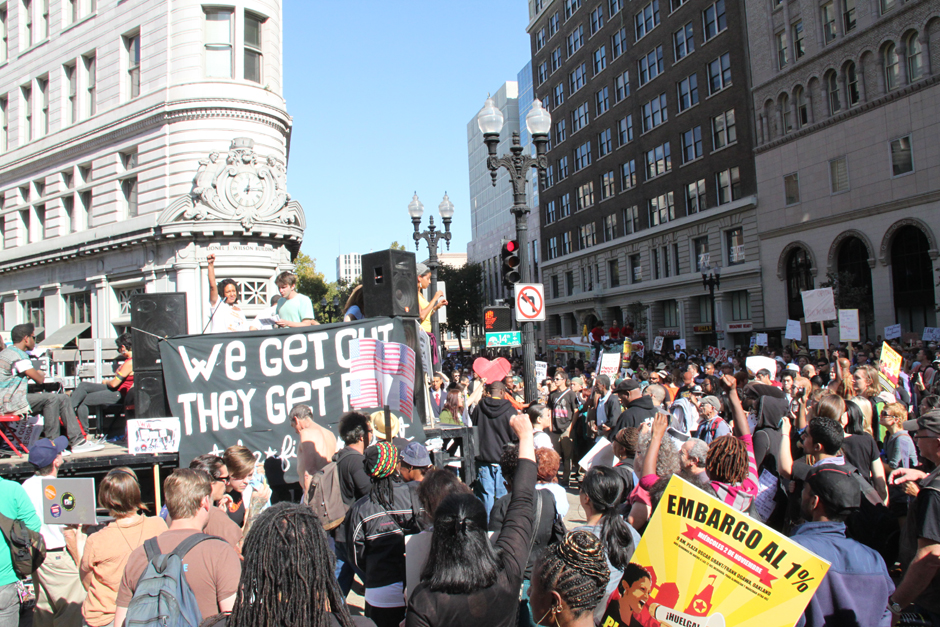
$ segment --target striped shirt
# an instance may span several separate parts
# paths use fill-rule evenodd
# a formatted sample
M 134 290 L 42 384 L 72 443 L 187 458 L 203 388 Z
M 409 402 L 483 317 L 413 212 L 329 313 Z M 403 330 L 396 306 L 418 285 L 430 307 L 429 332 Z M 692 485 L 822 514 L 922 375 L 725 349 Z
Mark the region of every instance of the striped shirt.
M 0 351 L 0 413 L 7 414 L 23 414 L 29 410 L 29 404 L 27 400 L 27 377 L 19 372 L 17 366 L 18 362 L 29 359 L 28 354 L 12 345 Z

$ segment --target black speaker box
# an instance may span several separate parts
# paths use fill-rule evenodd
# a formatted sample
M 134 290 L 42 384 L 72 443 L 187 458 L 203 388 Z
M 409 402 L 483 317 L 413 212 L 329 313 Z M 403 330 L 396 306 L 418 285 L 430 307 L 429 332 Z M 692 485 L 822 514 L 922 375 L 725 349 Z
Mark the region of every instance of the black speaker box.
M 159 339 L 188 334 L 188 323 L 186 294 L 181 292 L 172 292 L 168 293 L 148 293 L 131 296 L 131 317 L 134 371 L 160 368 Z
M 391 249 L 362 255 L 361 259 L 362 267 L 363 302 L 364 314 L 369 317 L 406 317 L 417 318 L 419 314 L 417 292 L 417 282 L 415 253 Z
M 139 370 L 135 365 L 134 374 L 134 384 L 133 388 L 135 396 L 134 414 L 136 418 L 147 418 L 166 417 L 170 415 L 167 403 L 163 374 L 161 368 Z

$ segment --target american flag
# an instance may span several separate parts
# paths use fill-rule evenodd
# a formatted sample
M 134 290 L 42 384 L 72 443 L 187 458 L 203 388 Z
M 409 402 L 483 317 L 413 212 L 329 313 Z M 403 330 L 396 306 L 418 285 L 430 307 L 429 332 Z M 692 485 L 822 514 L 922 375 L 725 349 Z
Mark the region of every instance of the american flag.
M 355 376 L 350 382 L 351 406 L 356 409 L 379 407 L 388 404 L 391 410 L 411 419 L 413 408 L 415 361 L 414 351 L 402 344 L 363 338 L 352 340 L 350 344 L 350 355 L 351 359 L 350 374 Z

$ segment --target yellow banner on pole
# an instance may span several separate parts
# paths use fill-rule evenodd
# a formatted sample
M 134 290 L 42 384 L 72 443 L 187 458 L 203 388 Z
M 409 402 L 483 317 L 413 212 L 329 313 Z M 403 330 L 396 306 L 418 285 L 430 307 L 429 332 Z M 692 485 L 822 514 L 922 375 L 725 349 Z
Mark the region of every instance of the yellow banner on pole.
M 670 481 L 644 534 L 601 623 L 602 627 L 789 627 L 797 622 L 829 567 L 829 563 L 772 529 L 723 503 L 675 475 Z

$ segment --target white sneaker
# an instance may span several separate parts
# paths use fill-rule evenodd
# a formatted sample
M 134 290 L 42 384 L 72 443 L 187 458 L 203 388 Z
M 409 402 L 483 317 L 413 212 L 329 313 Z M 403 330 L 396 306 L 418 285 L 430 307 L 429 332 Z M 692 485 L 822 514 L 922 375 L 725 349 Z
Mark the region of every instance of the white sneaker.
M 61 454 L 65 457 L 66 456 L 68 456 L 72 454 L 72 451 L 71 451 L 67 449 L 63 450 Z
M 105 447 L 101 444 L 97 444 L 86 440 L 80 444 L 72 446 L 72 453 L 84 453 L 91 452 L 103 449 Z

